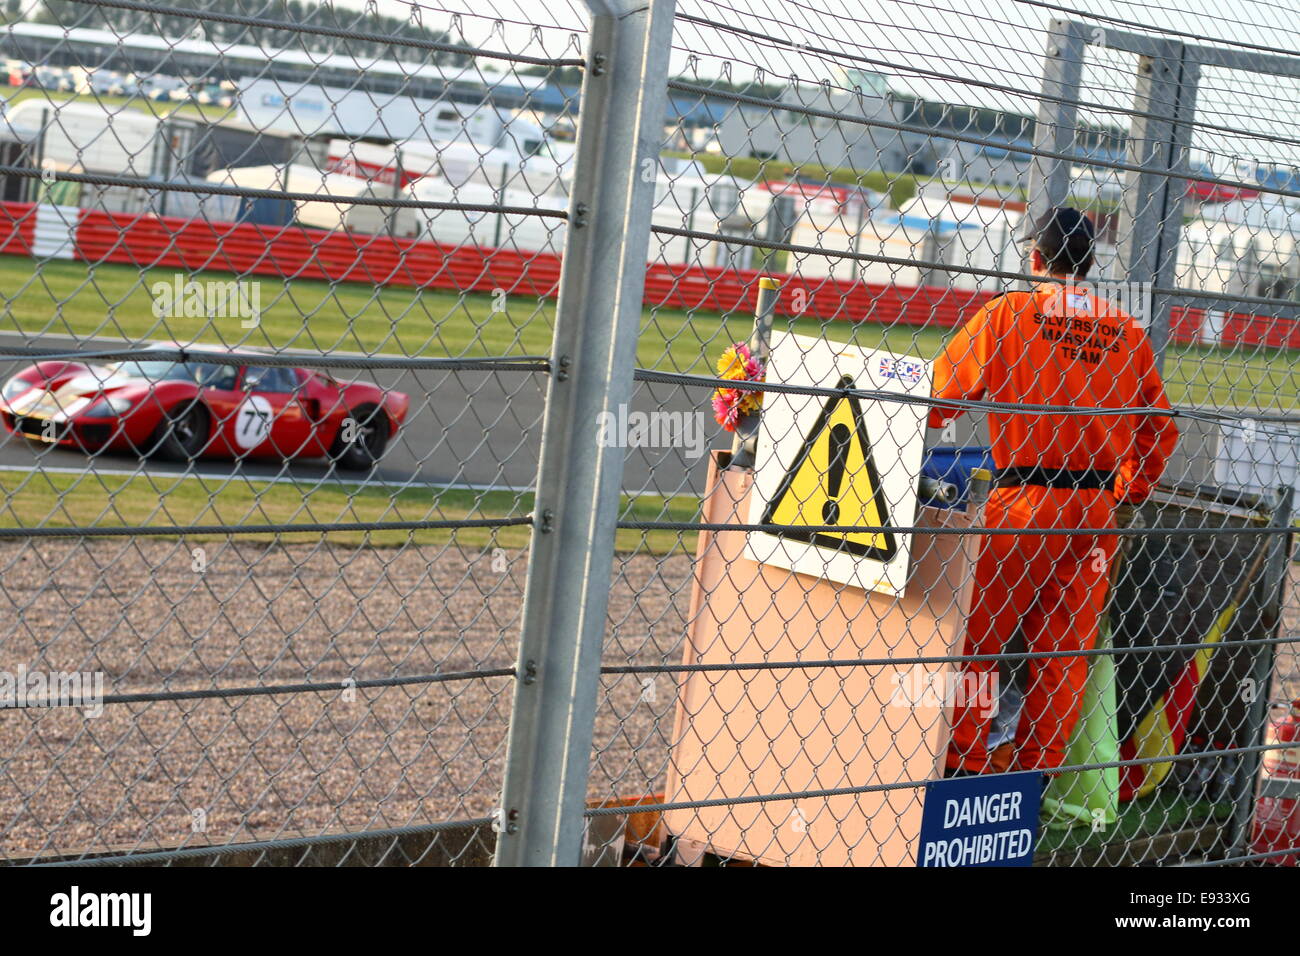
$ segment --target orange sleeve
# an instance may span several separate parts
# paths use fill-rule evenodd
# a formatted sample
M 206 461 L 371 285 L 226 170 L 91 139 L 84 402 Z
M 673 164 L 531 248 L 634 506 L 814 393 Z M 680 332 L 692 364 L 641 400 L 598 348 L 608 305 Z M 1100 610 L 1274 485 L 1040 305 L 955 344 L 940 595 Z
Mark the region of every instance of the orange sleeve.
M 997 352 L 997 318 L 1006 305 L 1006 297 L 1000 296 L 985 304 L 955 334 L 934 362 L 932 396 L 943 399 L 978 400 L 984 396 L 990 376 L 998 373 L 992 366 Z M 965 409 L 935 405 L 930 409 L 928 425 L 932 428 L 939 428 L 964 413 Z
M 1139 503 L 1148 497 L 1153 487 L 1162 475 L 1177 442 L 1178 430 L 1172 417 L 1153 415 L 1136 416 L 1134 454 L 1120 464 L 1115 490 L 1120 500 L 1129 503 Z M 1171 408 L 1149 344 L 1143 335 L 1135 357 L 1143 370 L 1138 403 L 1144 407 Z

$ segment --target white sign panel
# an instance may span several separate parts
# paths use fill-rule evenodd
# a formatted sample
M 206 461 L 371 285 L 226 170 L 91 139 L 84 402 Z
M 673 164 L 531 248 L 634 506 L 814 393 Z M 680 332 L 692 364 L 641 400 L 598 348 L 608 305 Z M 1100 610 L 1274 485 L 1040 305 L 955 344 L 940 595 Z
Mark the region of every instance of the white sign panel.
M 748 524 L 781 524 L 797 529 L 777 535 L 758 533 L 749 535 L 748 554 L 757 561 L 867 590 L 901 594 L 906 584 L 910 558 L 910 535 L 887 531 L 854 531 L 850 528 L 914 527 L 918 507 L 916 486 L 921 471 L 928 406 L 852 397 L 766 392 L 764 398 Z M 766 378 L 769 382 L 826 388 L 843 388 L 929 397 L 931 393 L 930 363 L 915 358 L 787 333 L 774 334 Z

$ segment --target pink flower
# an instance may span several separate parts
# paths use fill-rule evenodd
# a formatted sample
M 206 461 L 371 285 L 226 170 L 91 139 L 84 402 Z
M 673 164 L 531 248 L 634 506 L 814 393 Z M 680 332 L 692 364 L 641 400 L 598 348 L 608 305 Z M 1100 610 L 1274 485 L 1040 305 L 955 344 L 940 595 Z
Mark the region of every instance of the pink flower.
M 719 388 L 713 393 L 712 402 L 716 421 L 728 432 L 734 432 L 741 417 L 740 405 L 738 399 L 739 394 L 736 390 Z
M 716 420 L 728 432 L 734 431 L 742 418 L 758 409 L 762 402 L 762 393 L 757 391 L 720 387 L 713 392 L 712 403 Z M 735 381 L 760 382 L 765 380 L 765 371 L 761 363 L 754 358 L 747 346 L 741 343 L 736 343 L 725 350 L 717 365 L 717 371 L 720 378 Z

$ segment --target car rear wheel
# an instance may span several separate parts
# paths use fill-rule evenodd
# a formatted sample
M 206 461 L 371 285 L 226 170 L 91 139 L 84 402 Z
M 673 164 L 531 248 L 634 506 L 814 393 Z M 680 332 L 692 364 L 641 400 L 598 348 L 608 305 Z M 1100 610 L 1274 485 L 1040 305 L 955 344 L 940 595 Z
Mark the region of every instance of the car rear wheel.
M 207 445 L 210 427 L 210 415 L 204 406 L 197 401 L 184 405 L 176 406 L 166 411 L 153 436 L 152 453 L 162 459 L 173 461 L 190 461 L 196 459 Z
M 351 470 L 367 470 L 379 461 L 385 450 L 390 437 L 390 427 L 388 417 L 382 409 L 372 405 L 365 405 L 351 411 L 335 439 L 330 455 L 340 468 Z

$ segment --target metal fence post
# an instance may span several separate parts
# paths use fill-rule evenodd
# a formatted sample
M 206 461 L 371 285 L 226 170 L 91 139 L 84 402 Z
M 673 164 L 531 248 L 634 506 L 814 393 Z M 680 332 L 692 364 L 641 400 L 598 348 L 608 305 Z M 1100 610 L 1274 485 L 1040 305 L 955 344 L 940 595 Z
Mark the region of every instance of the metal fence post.
M 496 865 L 576 865 L 580 860 L 587 781 L 625 449 L 597 444 L 599 417 L 630 401 L 645 278 L 655 180 L 667 108 L 666 90 L 675 0 L 652 0 L 633 9 L 616 0 L 588 0 L 592 15 L 565 254 L 561 278 L 527 580 L 496 855 Z
M 500 206 L 505 205 L 507 188 L 509 181 L 509 165 L 503 162 L 501 166 L 501 177 L 499 185 L 495 192 L 495 202 Z M 504 212 L 497 211 L 494 229 L 493 248 L 498 250 L 501 246 L 503 228 Z
M 781 281 L 772 277 L 766 276 L 759 279 L 759 289 L 752 334 L 749 343 L 750 352 L 765 368 L 769 360 L 771 334 L 775 312 L 780 297 Z M 754 468 L 761 415 L 761 410 L 755 410 L 738 421 L 733 441 L 731 465 L 735 467 Z
M 1127 173 L 1118 228 L 1120 270 L 1129 283 L 1171 288 L 1175 279 L 1178 242 L 1182 227 L 1182 209 L 1187 180 L 1171 177 L 1170 173 L 1187 171 L 1190 124 L 1194 116 L 1199 67 L 1180 42 L 1153 39 L 1153 52 L 1139 57 L 1133 119 L 1128 138 L 1127 161 L 1144 169 Z M 1148 334 L 1158 367 L 1162 367 L 1170 332 L 1171 299 L 1162 293 L 1151 297 Z
M 1035 126 L 1034 149 L 1069 154 L 1074 148 L 1086 40 L 1085 27 L 1081 23 L 1055 19 L 1049 24 L 1040 103 Z M 1032 223 L 1049 209 L 1066 203 L 1069 191 L 1071 162 L 1035 155 L 1031 163 L 1026 212 L 1027 222 Z
M 1259 752 L 1250 752 L 1242 755 L 1233 777 L 1232 788 L 1233 815 L 1231 833 L 1224 855 L 1230 859 L 1247 852 L 1256 800 L 1256 792 L 1263 755 Z M 1266 575 L 1257 590 L 1262 610 L 1271 616 L 1272 634 L 1281 626 L 1292 553 L 1293 534 L 1272 534 L 1269 545 L 1272 549 L 1266 560 Z M 1269 643 L 1258 647 L 1251 675 L 1253 696 L 1247 709 L 1245 745 L 1252 746 L 1263 743 L 1269 716 L 1270 694 L 1276 656 L 1276 645 Z M 1280 490 L 1270 523 L 1274 527 L 1285 527 L 1291 524 L 1294 512 L 1295 488 L 1285 487 Z

